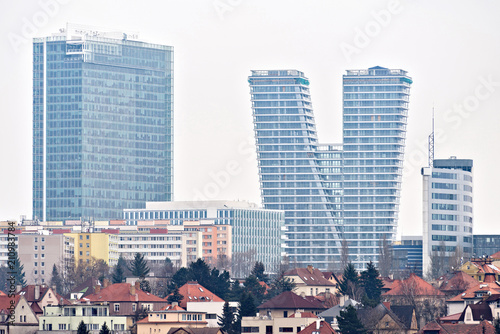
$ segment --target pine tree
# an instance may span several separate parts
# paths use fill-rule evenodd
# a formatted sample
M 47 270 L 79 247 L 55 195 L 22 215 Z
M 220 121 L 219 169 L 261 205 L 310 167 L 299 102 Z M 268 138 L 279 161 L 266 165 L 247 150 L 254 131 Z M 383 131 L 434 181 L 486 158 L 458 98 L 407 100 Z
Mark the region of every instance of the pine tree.
M 141 279 L 140 282 L 140 289 L 145 292 L 151 293 L 152 290 L 150 285 L 149 281 L 145 279 Z
M 107 326 L 105 321 L 101 328 L 99 332 L 99 334 L 111 334 L 111 332 L 109 328 Z
M 188 269 L 190 273 L 190 279 L 197 282 L 201 285 L 205 287 L 210 290 L 210 268 L 203 259 L 199 258 L 195 262 L 191 262 L 188 268 Z
M 258 261 L 257 261 L 254 266 L 252 270 L 251 275 L 255 276 L 258 280 L 266 283 L 267 284 L 269 280 L 268 276 L 264 273 L 265 271 L 265 267 L 263 263 Z
M 353 306 L 349 305 L 344 311 L 340 311 L 340 315 L 337 318 L 340 334 L 366 334 L 366 331 L 363 325 L 359 319 L 356 311 Z
M 147 276 L 150 271 L 150 268 L 149 268 L 146 260 L 145 260 L 143 255 L 139 253 L 136 253 L 134 258 L 131 262 L 130 266 L 130 270 L 133 276 L 136 277 L 143 278 Z
M 496 334 L 500 334 L 500 318 L 496 318 L 494 322 L 494 325 Z
M 353 299 L 357 299 L 359 292 L 359 279 L 357 271 L 352 263 L 348 263 L 344 270 L 342 277 L 338 284 L 338 294 L 342 295 L 346 295 Z
M 126 261 L 121 254 L 116 265 L 114 269 L 114 271 L 112 275 L 112 282 L 115 283 L 120 283 L 124 282 L 126 278 L 125 273 L 126 265 Z
M 180 301 L 185 297 L 179 293 L 179 289 L 176 285 L 172 293 L 167 298 L 168 303 L 172 304 L 174 302 L 180 303 Z
M 241 297 L 239 304 L 238 311 L 238 316 L 240 320 L 243 317 L 251 316 L 255 316 L 257 312 L 257 310 L 253 296 L 250 293 L 244 292 Z
M 274 281 L 271 284 L 271 288 L 266 296 L 266 299 L 270 299 L 275 297 L 286 291 L 292 291 L 296 288 L 296 284 L 289 278 L 284 276 L 285 275 L 281 275 L 276 277 Z
M 27 285 L 25 277 L 24 269 L 24 265 L 21 264 L 17 250 L 13 252 L 15 253 L 13 264 L 12 261 L 8 261 L 8 263 L 9 271 L 14 273 L 15 285 L 22 285 L 20 286 L 24 287 Z
M 186 268 L 182 267 L 184 268 L 181 268 L 173 275 L 171 280 L 169 284 L 169 293 L 173 292 L 176 286 L 178 287 L 182 286 L 191 280 L 191 276 L 190 271 Z
M 56 292 L 60 294 L 63 292 L 62 289 L 62 279 L 59 274 L 57 268 L 55 264 L 54 263 L 52 271 L 52 275 L 50 283 L 51 286 L 55 286 L 56 288 Z
M 82 319 L 82 321 L 79 324 L 77 330 L 77 334 L 90 334 L 90 333 L 87 329 L 85 324 Z
M 231 310 L 229 306 L 229 303 L 227 301 L 224 303 L 222 316 L 218 316 L 218 321 L 217 323 L 219 327 L 220 327 L 222 331 L 228 334 L 235 334 L 234 326 L 235 324 L 235 319 L 234 314 Z
M 266 289 L 265 287 L 261 285 L 256 277 L 252 275 L 251 275 L 245 279 L 244 286 L 245 291 L 253 296 L 255 296 L 255 302 L 260 305 L 261 302 L 264 296 Z
M 370 307 L 374 307 L 380 303 L 380 298 L 382 290 L 383 284 L 382 280 L 379 277 L 379 273 L 371 260 L 367 265 L 366 270 L 361 273 L 360 281 L 360 285 L 364 288 L 365 294 L 363 298 L 363 304 Z

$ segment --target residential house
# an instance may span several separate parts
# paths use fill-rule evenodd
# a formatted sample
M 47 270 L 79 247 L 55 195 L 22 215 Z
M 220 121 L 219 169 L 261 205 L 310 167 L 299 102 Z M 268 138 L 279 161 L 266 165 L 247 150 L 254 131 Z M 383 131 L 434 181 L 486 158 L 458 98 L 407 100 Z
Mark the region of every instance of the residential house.
M 326 292 L 334 294 L 337 292 L 335 276 L 330 276 L 329 278 L 325 278 L 324 273 L 310 265 L 306 268 L 297 268 L 287 271 L 283 276 L 294 282 L 296 287 L 295 286 L 294 292 L 299 295 L 306 296 L 314 296 Z
M 418 323 L 420 328 L 429 321 L 446 314 L 446 298 L 445 294 L 415 274 L 413 272 L 407 279 L 401 280 L 396 280 L 392 283 L 391 290 L 381 295 L 381 297 L 384 302 L 388 302 L 392 305 L 412 305 L 415 309 Z
M 207 323 L 204 312 L 189 312 L 177 305 L 170 305 L 159 311 L 148 312 L 147 317 L 137 322 L 137 334 L 149 334 L 151 333 L 166 334 L 173 328 L 183 327 L 184 326 L 190 328 L 202 328 L 207 327 Z
M 198 283 L 191 281 L 179 288 L 179 292 L 184 298 L 179 302 L 179 306 L 190 312 L 202 312 L 206 313 L 205 319 L 206 319 L 208 327 L 217 327 L 218 316 L 222 316 L 223 308 L 225 301 Z
M 312 297 L 308 298 L 298 295 L 291 291 L 286 291 L 262 304 L 257 307 L 260 315 L 266 315 L 275 318 L 286 318 L 295 313 L 299 312 L 310 312 L 317 315 L 326 309 L 318 300 Z
M 210 327 L 198 328 L 185 327 L 182 327 L 178 328 L 171 328 L 168 333 L 169 334 L 226 334 L 219 328 L 208 328 Z
M 335 330 L 331 327 L 329 323 L 323 320 L 319 319 L 309 325 L 299 332 L 298 334 L 337 334 Z
M 320 319 L 314 314 L 310 312 L 300 312 L 298 311 L 285 317 L 281 314 L 271 315 L 260 315 L 260 313 L 255 317 L 243 317 L 241 321 L 241 327 L 242 333 L 248 333 L 277 334 L 288 333 L 297 334 Z
M 38 318 L 43 315 L 43 311 L 44 307 L 54 305 L 62 305 L 68 303 L 63 297 L 58 294 L 51 288 L 44 285 L 27 285 L 18 292 L 19 295 L 23 295 Z
M 490 307 L 492 311 L 493 316 L 498 319 L 500 319 L 500 294 L 494 293 L 492 293 L 485 301 Z
M 466 306 L 464 310 L 460 316 L 458 320 L 466 324 L 479 324 L 481 321 L 486 320 L 493 323 L 493 318 L 491 310 L 487 303 L 482 302 L 477 304 L 470 304 Z
M 331 324 L 334 329 L 337 330 L 339 329 L 337 321 L 337 316 L 339 316 L 341 311 L 344 311 L 346 307 L 351 306 L 357 309 L 361 305 L 360 303 L 345 296 L 339 298 L 340 303 L 318 314 L 318 316 L 324 319 L 330 324 Z
M 494 259 L 490 257 L 487 258 L 478 258 L 472 259 L 461 266 L 459 270 L 464 272 L 468 274 L 477 280 L 481 282 L 485 281 L 485 274 L 493 274 L 496 281 L 500 281 L 500 268 L 493 264 Z
M 368 332 L 381 334 L 384 333 L 390 333 L 413 334 L 418 332 L 418 329 L 416 316 L 414 306 L 404 305 L 394 305 L 392 306 L 388 303 L 382 303 L 373 308 L 363 308 L 357 310 L 358 316 L 362 322 L 365 328 Z
M 135 315 L 137 310 L 158 311 L 169 304 L 167 301 L 150 293 L 141 290 L 139 281 L 136 281 L 135 284 L 123 283 L 117 283 L 101 288 L 100 284 L 96 286 L 93 294 L 84 297 L 79 301 L 93 303 L 109 302 L 109 314 L 112 316 L 127 316 L 127 326 L 131 327 L 135 325 Z
M 495 334 L 495 330 L 494 326 L 487 321 L 483 320 L 478 324 L 473 324 L 455 323 L 457 324 L 445 323 L 440 324 L 435 321 L 430 322 L 423 327 L 418 333 L 421 334 L 448 334 L 452 333 L 463 334 Z
M 54 331 L 76 331 L 81 321 L 84 321 L 87 328 L 93 334 L 98 332 L 105 322 L 107 326 L 115 334 L 129 334 L 127 321 L 127 317 L 123 315 L 110 315 L 110 305 L 105 302 L 100 303 L 81 303 L 69 305 L 53 306 L 45 306 L 44 313 L 40 318 L 39 329 L 38 334 L 52 333 Z
M 15 295 L 11 297 L 7 295 L 0 295 L 0 334 L 34 334 L 38 329 L 38 319 L 26 299 L 23 295 Z
M 490 274 L 485 275 L 484 281 L 479 283 L 472 287 L 466 290 L 462 293 L 454 297 L 447 300 L 446 301 L 448 312 L 450 314 L 461 313 L 465 308 L 469 304 L 474 304 L 479 302 L 483 300 L 486 300 L 495 295 L 500 294 L 500 285 L 495 279 L 493 273 L 488 273 Z M 493 304 L 494 300 L 489 301 Z M 492 306 L 496 306 L 496 302 L 495 304 Z
M 458 271 L 450 277 L 447 275 L 443 276 L 439 283 L 440 283 L 439 290 L 443 292 L 447 297 L 451 297 L 455 296 L 476 285 L 480 282 L 468 274 L 462 271 Z

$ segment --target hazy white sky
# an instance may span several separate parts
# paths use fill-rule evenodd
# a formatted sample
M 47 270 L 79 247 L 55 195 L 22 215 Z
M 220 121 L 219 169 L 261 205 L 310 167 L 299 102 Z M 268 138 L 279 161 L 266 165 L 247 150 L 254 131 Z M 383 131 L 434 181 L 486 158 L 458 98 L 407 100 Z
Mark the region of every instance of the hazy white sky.
M 422 201 L 420 168 L 427 165 L 427 137 L 430 132 L 433 105 L 436 113 L 436 159 L 452 156 L 474 159 L 474 197 L 475 233 L 500 233 L 497 212 L 500 185 L 499 158 L 500 130 L 500 19 L 500 3 L 496 0 L 475 1 L 385 0 L 329 0 L 203 0 L 122 1 L 30 0 L 3 3 L 0 18 L 1 37 L 0 162 L 0 220 L 19 219 L 20 214 L 31 217 L 32 127 L 32 37 L 47 36 L 65 26 L 67 22 L 137 31 L 144 41 L 175 46 L 175 200 L 188 200 L 196 198 L 260 201 L 249 91 L 247 80 L 251 69 L 298 69 L 308 75 L 320 142 L 325 143 L 341 143 L 342 119 L 341 83 L 345 70 L 380 66 L 407 70 L 414 81 L 411 92 L 399 233 L 416 235 L 422 232 Z

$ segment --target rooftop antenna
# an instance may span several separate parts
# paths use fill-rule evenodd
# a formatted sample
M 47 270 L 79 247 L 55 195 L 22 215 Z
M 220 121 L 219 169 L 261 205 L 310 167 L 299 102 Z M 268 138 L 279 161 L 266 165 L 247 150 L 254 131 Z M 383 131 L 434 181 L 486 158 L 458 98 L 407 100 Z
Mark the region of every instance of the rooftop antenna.
M 429 167 L 433 168 L 434 154 L 434 107 L 433 105 L 432 114 L 432 131 L 428 138 L 428 146 L 429 154 L 428 161 Z

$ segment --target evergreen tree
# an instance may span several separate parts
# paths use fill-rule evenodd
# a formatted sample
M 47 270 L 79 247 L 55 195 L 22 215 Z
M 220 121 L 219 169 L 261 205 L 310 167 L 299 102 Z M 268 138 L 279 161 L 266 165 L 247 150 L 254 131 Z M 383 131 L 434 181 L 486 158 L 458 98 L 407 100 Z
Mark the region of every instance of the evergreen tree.
M 228 272 L 224 270 L 222 273 L 216 268 L 212 268 L 210 275 L 210 280 L 204 283 L 206 284 L 206 288 L 219 297 L 225 300 L 227 295 L 229 294 L 230 289 L 231 285 L 230 280 L 230 276 Z
M 245 279 L 244 286 L 245 291 L 255 297 L 255 303 L 260 304 L 264 296 L 265 291 L 266 293 L 266 288 L 260 284 L 256 276 L 251 275 Z
M 218 316 L 218 321 L 217 323 L 219 327 L 220 327 L 222 331 L 228 334 L 235 334 L 235 319 L 234 314 L 231 310 L 229 306 L 229 303 L 227 301 L 224 303 L 222 316 Z
M 126 266 L 127 268 L 126 261 L 121 254 L 116 265 L 114 269 L 114 271 L 112 275 L 112 282 L 115 283 L 121 283 L 125 281 L 126 279 L 125 272 Z
M 367 265 L 366 270 L 361 273 L 360 281 L 360 285 L 364 288 L 365 294 L 363 298 L 363 304 L 370 307 L 376 307 L 380 302 L 380 298 L 382 290 L 383 284 L 382 280 L 379 277 L 379 273 L 371 260 Z
M 175 286 L 180 287 L 187 283 L 187 282 L 191 280 L 191 276 L 190 271 L 186 268 L 182 267 L 184 268 L 181 268 L 173 275 L 169 285 L 169 292 L 171 292 L 177 287 Z
M 198 258 L 196 262 L 191 262 L 188 269 L 190 273 L 189 275 L 191 280 L 198 282 L 200 284 L 210 290 L 210 283 L 211 277 L 210 272 L 210 268 L 203 259 L 199 258 Z
M 143 255 L 139 253 L 136 253 L 134 259 L 131 261 L 130 266 L 130 270 L 133 276 L 136 277 L 143 278 L 147 276 L 150 270 L 148 266 L 147 261 L 145 260 Z
M 252 270 L 251 275 L 255 276 L 258 280 L 266 283 L 267 284 L 269 280 L 269 277 L 264 273 L 265 271 L 265 267 L 263 263 L 258 261 L 257 261 L 254 266 Z
M 99 334 L 111 334 L 111 332 L 109 328 L 107 326 L 105 321 L 101 328 L 99 332 Z
M 275 297 L 286 291 L 292 291 L 296 288 L 296 284 L 289 278 L 284 276 L 285 275 L 281 275 L 276 277 L 274 281 L 271 284 L 270 290 L 266 296 L 266 299 L 270 299 Z
M 243 289 L 240 285 L 239 281 L 237 280 L 235 280 L 231 283 L 230 288 L 230 289 L 227 295 L 226 296 L 227 300 L 232 301 L 239 301 L 244 290 Z
M 359 319 L 356 311 L 353 306 L 349 305 L 344 311 L 340 311 L 340 315 L 337 318 L 340 334 L 366 334 L 366 331 L 363 325 Z
M 494 322 L 494 325 L 496 334 L 500 334 L 500 318 L 496 318 Z
M 151 293 L 151 287 L 149 281 L 145 279 L 141 279 L 140 282 L 140 289 L 145 292 Z
M 82 319 L 82 321 L 79 324 L 77 330 L 77 334 L 90 334 L 90 333 L 87 329 L 85 324 Z
M 342 278 L 338 284 L 338 294 L 342 295 L 346 295 L 353 299 L 357 299 L 359 296 L 359 279 L 357 271 L 352 263 L 348 263 L 344 270 Z
M 24 265 L 21 264 L 18 253 L 17 251 L 13 251 L 15 252 L 14 261 L 8 261 L 8 263 L 9 271 L 14 273 L 14 277 L 15 281 L 15 285 L 22 285 L 20 286 L 24 287 L 27 285 L 25 277 L 24 269 Z
M 56 287 L 56 292 L 60 294 L 62 294 L 63 293 L 62 288 L 62 279 L 59 274 L 57 268 L 55 264 L 53 266 L 52 272 L 52 276 L 50 281 L 50 285 Z
M 179 289 L 176 285 L 175 288 L 172 293 L 167 298 L 168 303 L 172 304 L 174 302 L 180 303 L 180 301 L 185 297 L 179 293 Z
M 238 316 L 241 321 L 242 316 L 243 317 L 251 316 L 255 316 L 257 312 L 257 308 L 253 297 L 250 293 L 244 292 L 241 297 L 239 304 L 238 311 Z

